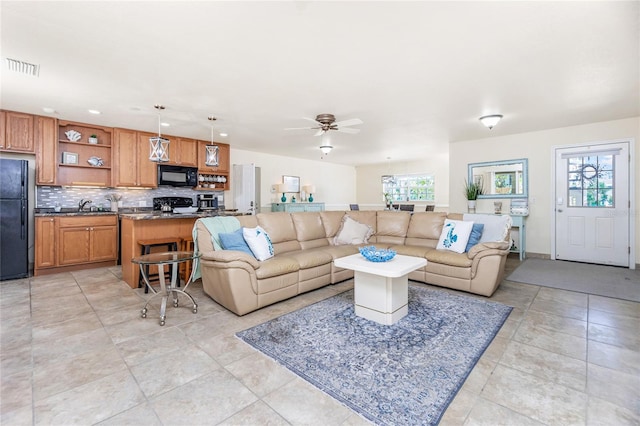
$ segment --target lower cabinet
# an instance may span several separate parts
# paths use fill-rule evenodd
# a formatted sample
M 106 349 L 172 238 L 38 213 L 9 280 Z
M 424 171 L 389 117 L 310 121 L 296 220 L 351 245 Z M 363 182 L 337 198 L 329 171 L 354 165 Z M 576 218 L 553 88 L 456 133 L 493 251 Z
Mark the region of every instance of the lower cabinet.
M 290 213 L 301 212 L 315 212 L 324 211 L 324 203 L 272 203 L 271 212 L 286 212 Z
M 62 270 L 73 270 L 77 264 L 81 268 L 91 267 L 92 263 L 96 267 L 115 263 L 118 253 L 117 216 L 113 215 L 103 216 L 36 217 L 36 254 L 34 274 L 53 273 Z
M 55 267 L 57 263 L 56 256 L 56 220 L 52 217 L 35 217 L 35 263 L 34 267 L 35 271 L 42 268 L 48 268 Z

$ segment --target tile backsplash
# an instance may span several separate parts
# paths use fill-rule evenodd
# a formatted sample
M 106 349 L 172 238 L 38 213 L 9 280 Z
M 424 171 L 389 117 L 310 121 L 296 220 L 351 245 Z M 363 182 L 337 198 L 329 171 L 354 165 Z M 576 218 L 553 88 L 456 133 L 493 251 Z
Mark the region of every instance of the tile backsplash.
M 198 194 L 213 194 L 217 196 L 220 204 L 224 205 L 223 195 L 224 191 L 195 191 L 189 188 L 169 187 L 160 187 L 156 189 L 139 189 L 105 188 L 64 187 L 50 186 L 36 186 L 36 208 L 54 208 L 57 204 L 63 208 L 72 208 L 77 207 L 81 199 L 92 200 L 91 206 L 102 207 L 109 209 L 110 204 L 106 197 L 110 194 L 118 193 L 121 197 L 121 207 L 153 207 L 153 198 L 160 197 L 176 196 L 183 197 L 191 197 L 195 206 Z

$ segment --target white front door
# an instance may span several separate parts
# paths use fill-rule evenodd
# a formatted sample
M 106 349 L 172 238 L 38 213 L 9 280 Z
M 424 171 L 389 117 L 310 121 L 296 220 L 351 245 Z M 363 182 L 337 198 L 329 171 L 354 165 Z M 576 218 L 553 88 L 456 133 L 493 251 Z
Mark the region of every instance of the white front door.
M 559 260 L 567 260 L 610 265 L 629 266 L 630 236 L 630 221 L 629 142 L 620 142 L 556 149 L 555 156 L 556 186 L 555 193 L 555 258 Z

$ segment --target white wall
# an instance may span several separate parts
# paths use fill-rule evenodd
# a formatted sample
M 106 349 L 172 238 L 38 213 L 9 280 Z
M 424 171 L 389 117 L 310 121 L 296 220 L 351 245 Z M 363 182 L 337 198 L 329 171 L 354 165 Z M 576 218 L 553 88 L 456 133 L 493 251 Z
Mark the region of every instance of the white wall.
M 361 209 L 382 209 L 385 205 L 383 199 L 381 175 L 420 173 L 433 174 L 435 181 L 435 202 L 438 210 L 447 210 L 449 203 L 449 155 L 445 154 L 431 156 L 427 158 L 410 162 L 393 162 L 371 165 L 357 166 L 356 190 L 357 198 L 353 200 L 359 204 Z M 419 206 L 426 204 L 414 203 Z M 416 211 L 425 209 L 416 208 Z
M 315 161 L 260 153 L 235 149 L 232 146 L 230 156 L 231 164 L 248 164 L 252 163 L 261 168 L 261 212 L 270 212 L 270 202 L 280 202 L 281 193 L 271 193 L 271 186 L 282 182 L 282 175 L 299 176 L 301 187 L 308 184 L 315 185 L 317 192 L 313 194 L 314 202 L 325 202 L 325 210 L 348 210 L 348 205 L 356 200 L 356 167 L 328 163 L 321 160 Z M 233 209 L 233 191 L 225 191 L 225 207 Z M 234 181 L 234 176 L 231 174 L 231 185 Z M 287 194 L 288 202 L 293 194 Z M 299 200 L 299 194 L 295 196 Z
M 551 251 L 551 234 L 553 179 L 552 151 L 555 146 L 571 145 L 622 139 L 635 139 L 635 167 L 640 166 L 640 117 L 626 119 L 506 136 L 450 143 L 450 212 L 465 212 L 467 208 L 462 190 L 464 181 L 467 177 L 467 167 L 468 163 L 525 158 L 529 159 L 529 192 L 530 214 L 527 220 L 527 251 L 549 255 Z M 640 185 L 635 184 L 635 202 L 631 214 L 635 221 L 636 239 L 636 247 L 640 240 Z M 493 199 L 488 200 L 478 200 L 477 212 L 493 212 Z M 640 263 L 640 250 L 636 250 L 636 264 Z M 508 211 L 509 203 L 503 203 L 503 210 Z

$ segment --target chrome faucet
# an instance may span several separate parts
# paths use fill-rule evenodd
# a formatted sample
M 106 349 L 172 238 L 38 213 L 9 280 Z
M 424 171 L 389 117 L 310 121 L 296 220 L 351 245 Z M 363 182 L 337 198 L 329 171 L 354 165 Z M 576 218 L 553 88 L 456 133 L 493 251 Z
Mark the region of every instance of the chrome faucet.
M 92 203 L 92 200 L 87 200 L 81 199 L 78 205 L 80 213 L 82 211 L 83 211 L 86 204 Z

